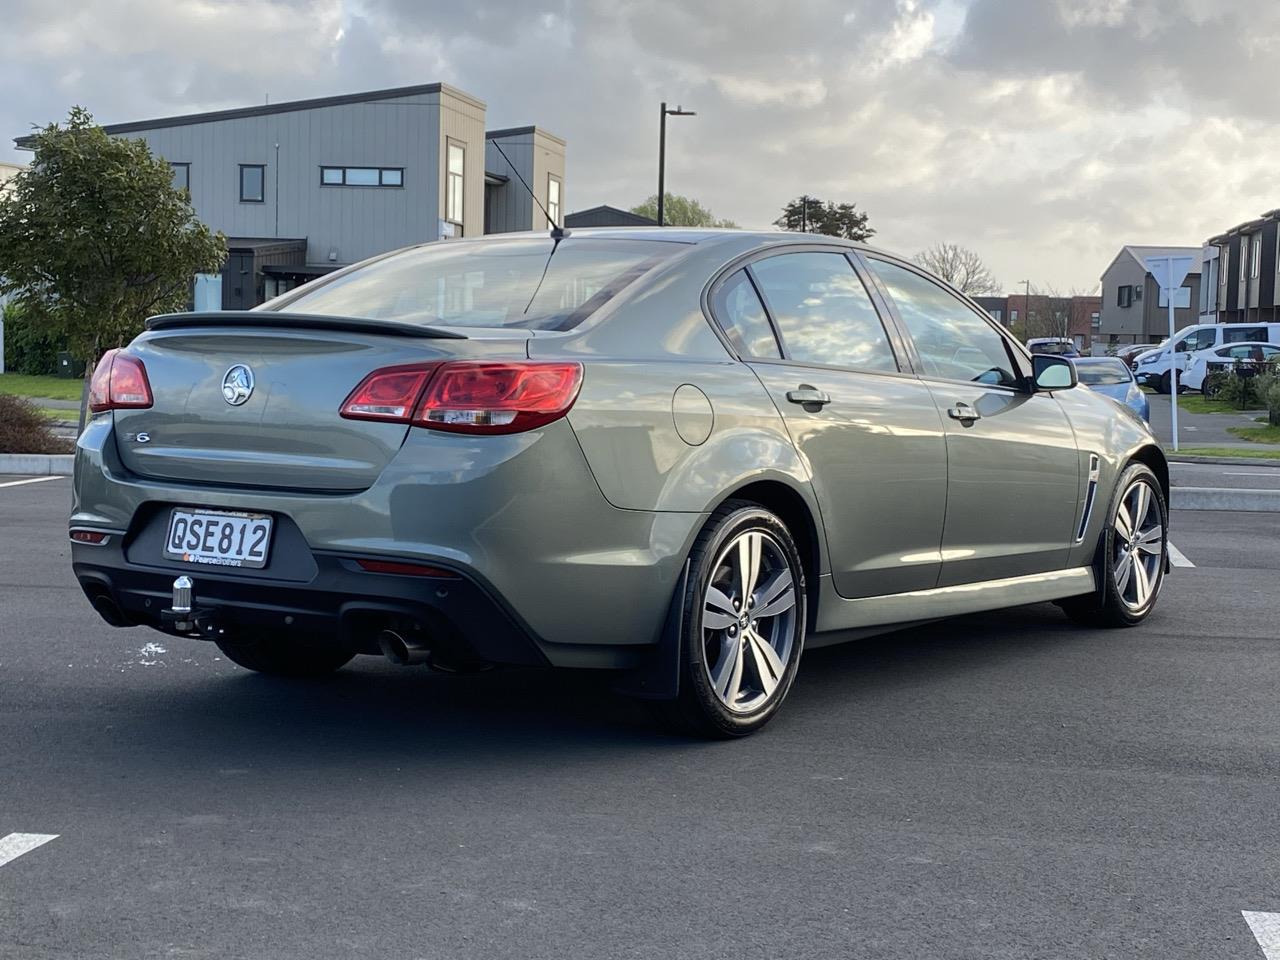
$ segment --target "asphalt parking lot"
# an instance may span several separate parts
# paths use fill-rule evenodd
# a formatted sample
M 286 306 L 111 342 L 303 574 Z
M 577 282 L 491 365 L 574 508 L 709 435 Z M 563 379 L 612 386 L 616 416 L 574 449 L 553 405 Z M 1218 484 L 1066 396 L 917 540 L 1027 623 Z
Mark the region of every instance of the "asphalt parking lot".
M 807 655 L 787 708 L 763 734 L 739 743 L 694 743 L 658 733 L 638 705 L 614 698 L 593 678 L 521 670 L 454 679 L 365 658 L 320 683 L 276 682 L 233 667 L 211 646 L 102 625 L 74 586 L 65 535 L 69 480 L 0 480 L 0 958 L 503 958 L 630 957 L 945 958 L 1262 958 L 1242 911 L 1280 912 L 1280 720 L 1276 708 L 1280 677 L 1280 514 L 1174 513 L 1173 540 L 1192 567 L 1175 568 L 1156 614 L 1140 629 L 1110 633 L 1074 627 L 1049 605 L 959 620 Z

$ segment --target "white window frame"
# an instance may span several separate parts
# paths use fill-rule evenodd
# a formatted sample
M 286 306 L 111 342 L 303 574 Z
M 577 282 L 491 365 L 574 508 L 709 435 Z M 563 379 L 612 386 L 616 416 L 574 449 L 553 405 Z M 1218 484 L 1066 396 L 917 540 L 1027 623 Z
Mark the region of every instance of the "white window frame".
M 547 195 L 548 199 L 547 209 L 552 225 L 559 227 L 561 220 L 562 191 L 563 187 L 561 179 L 556 174 L 548 173 Z M 553 185 L 555 189 L 555 194 L 553 199 L 552 192 Z
M 447 137 L 446 143 L 444 181 L 445 186 L 444 197 L 444 220 L 460 227 L 464 225 L 466 206 L 465 196 L 466 180 L 465 174 L 466 152 L 467 147 L 464 142 Z M 461 153 L 461 170 L 455 173 L 451 168 L 451 161 L 455 148 Z M 456 194 L 454 183 L 456 177 Z M 456 197 L 456 208 L 454 201 Z

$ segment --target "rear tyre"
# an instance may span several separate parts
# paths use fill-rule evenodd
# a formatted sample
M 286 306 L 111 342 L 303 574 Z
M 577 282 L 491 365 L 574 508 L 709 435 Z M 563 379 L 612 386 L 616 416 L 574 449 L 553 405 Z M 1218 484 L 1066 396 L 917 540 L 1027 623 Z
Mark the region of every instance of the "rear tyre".
M 746 501 L 729 501 L 714 513 L 696 541 L 690 556 L 690 574 L 684 599 L 680 694 L 676 701 L 655 704 L 664 719 L 681 730 L 715 738 L 734 738 L 754 733 L 775 716 L 794 681 L 805 638 L 806 600 L 804 569 L 795 543 L 785 524 L 770 511 Z
M 1134 626 L 1146 619 L 1157 602 L 1167 564 L 1167 507 L 1158 479 L 1146 464 L 1133 463 L 1123 472 L 1109 507 L 1107 524 L 1102 533 L 1098 569 L 1104 581 L 1102 590 L 1062 602 L 1062 608 L 1074 621 L 1091 626 L 1120 627 Z
M 247 669 L 272 676 L 303 678 L 324 676 L 338 670 L 356 655 L 350 649 L 312 640 L 303 640 L 291 637 L 269 637 L 263 634 L 249 633 L 217 640 L 216 645 L 229 660 Z
M 1162 376 L 1159 382 L 1158 392 L 1165 395 L 1170 395 L 1172 392 L 1172 373 L 1167 371 Z

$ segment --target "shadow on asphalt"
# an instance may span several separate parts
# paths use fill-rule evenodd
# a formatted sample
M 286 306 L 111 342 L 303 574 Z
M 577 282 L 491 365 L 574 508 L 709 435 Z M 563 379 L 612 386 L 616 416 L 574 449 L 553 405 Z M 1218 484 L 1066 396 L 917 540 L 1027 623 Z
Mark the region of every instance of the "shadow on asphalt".
M 243 672 L 164 684 L 163 690 L 149 690 L 145 682 L 117 690 L 111 697 L 112 729 L 84 731 L 82 741 L 98 741 L 115 762 L 149 776 L 174 766 L 339 769 L 352 776 L 393 763 L 398 768 L 439 773 L 476 764 L 587 761 L 624 758 L 631 751 L 716 748 L 710 744 L 665 733 L 642 704 L 611 694 L 606 680 L 597 674 L 516 668 L 468 676 L 439 675 L 417 668 L 395 668 L 364 656 L 332 676 L 316 681 L 282 680 Z M 867 696 L 879 700 L 910 687 L 913 703 L 933 689 L 949 688 L 970 673 L 1063 654 L 1067 648 L 1096 639 L 1095 633 L 1072 626 L 1056 608 L 1047 605 L 962 618 L 807 653 L 785 714 L 765 735 L 777 730 L 789 739 L 807 737 L 811 725 L 828 723 L 831 711 Z

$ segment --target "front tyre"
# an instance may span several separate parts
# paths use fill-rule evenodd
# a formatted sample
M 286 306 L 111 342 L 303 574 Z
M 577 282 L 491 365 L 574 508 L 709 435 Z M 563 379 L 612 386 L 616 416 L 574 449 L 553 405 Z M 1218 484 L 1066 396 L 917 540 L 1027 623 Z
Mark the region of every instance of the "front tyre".
M 806 626 L 806 596 L 803 564 L 789 530 L 777 516 L 756 504 L 732 500 L 716 511 L 696 541 L 690 557 L 690 573 L 684 601 L 680 694 L 677 700 L 661 707 L 680 726 L 706 736 L 725 738 L 745 736 L 759 730 L 777 713 L 794 680 L 803 646 Z
M 1114 627 L 1133 626 L 1145 620 L 1155 606 L 1167 566 L 1167 505 L 1158 479 L 1146 464 L 1133 463 L 1123 472 L 1109 508 L 1108 523 L 1102 534 L 1099 569 L 1104 582 L 1102 591 L 1063 602 L 1063 609 L 1075 620 L 1089 625 Z
M 256 633 L 243 633 L 236 636 L 219 639 L 215 643 L 227 658 L 240 666 L 253 671 L 274 676 L 298 678 L 311 678 L 327 675 L 341 668 L 355 656 L 354 651 L 320 641 L 299 639 L 292 637 L 274 637 Z

